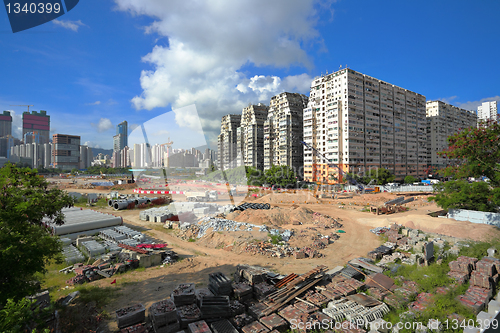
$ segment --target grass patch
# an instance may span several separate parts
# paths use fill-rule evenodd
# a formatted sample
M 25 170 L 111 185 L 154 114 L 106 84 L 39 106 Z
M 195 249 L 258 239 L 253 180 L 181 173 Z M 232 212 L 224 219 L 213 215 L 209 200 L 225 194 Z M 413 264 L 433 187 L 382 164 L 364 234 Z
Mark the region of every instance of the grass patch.
M 275 244 L 275 245 L 280 243 L 282 240 L 282 236 L 280 235 L 276 235 L 268 234 L 269 239 L 270 237 L 270 242 L 271 244 Z
M 147 269 L 144 267 L 139 267 L 133 271 L 137 272 L 143 272 Z
M 40 274 L 39 277 L 41 280 L 41 286 L 42 290 L 48 289 L 52 300 L 54 301 L 62 296 L 66 296 L 70 290 L 65 289 L 61 290 L 63 288 L 67 285 L 65 282 L 76 275 L 73 271 L 67 274 L 60 273 L 59 270 L 69 266 L 66 262 L 59 264 L 53 261 L 46 267 L 47 273 L 43 275 Z
M 194 238 L 190 238 L 189 237 L 188 242 L 196 242 L 196 239 Z

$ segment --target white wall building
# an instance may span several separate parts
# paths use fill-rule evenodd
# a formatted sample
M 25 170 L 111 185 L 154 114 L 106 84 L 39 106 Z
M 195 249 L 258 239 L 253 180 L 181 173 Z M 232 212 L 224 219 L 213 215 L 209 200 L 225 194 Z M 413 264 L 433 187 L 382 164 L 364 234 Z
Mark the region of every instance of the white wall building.
M 351 172 L 362 175 L 371 169 L 386 168 L 400 180 L 407 175 L 423 177 L 427 166 L 426 121 L 425 96 L 349 69 L 342 69 L 336 72 L 314 79 L 311 85 L 308 107 L 304 111 L 304 141 L 326 155 L 330 162 L 336 164 L 345 172 Z M 329 164 L 304 146 L 304 180 L 310 181 L 334 184 L 342 179 L 336 167 L 328 167 Z
M 427 161 L 429 166 L 440 168 L 445 167 L 454 161 L 438 156 L 437 153 L 448 148 L 448 137 L 464 129 L 472 126 L 475 127 L 477 123 L 477 116 L 475 112 L 459 108 L 441 101 L 428 101 L 426 104 L 427 130 Z
M 498 117 L 497 112 L 498 114 L 497 105 L 497 101 L 492 101 L 490 102 L 485 102 L 481 104 L 483 105 L 478 106 L 477 112 L 478 122 L 486 121 L 490 120 L 497 121 Z

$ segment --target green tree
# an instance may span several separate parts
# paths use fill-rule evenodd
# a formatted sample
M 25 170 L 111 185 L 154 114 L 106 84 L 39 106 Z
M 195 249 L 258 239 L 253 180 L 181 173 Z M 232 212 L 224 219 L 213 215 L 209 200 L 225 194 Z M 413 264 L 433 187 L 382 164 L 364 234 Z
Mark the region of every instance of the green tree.
M 496 188 L 492 189 L 489 184 L 482 182 L 476 182 L 470 183 L 464 180 L 456 180 L 436 184 L 434 187 L 437 191 L 436 195 L 430 198 L 433 200 L 443 209 L 448 209 L 452 208 L 491 212 L 497 212 L 500 201 L 500 188 Z
M 404 179 L 404 183 L 409 184 L 416 182 L 417 180 L 414 176 L 410 175 L 407 175 Z
M 43 177 L 39 177 L 36 170 L 32 170 L 28 168 L 20 169 L 11 164 L 6 164 L 0 171 L 0 261 L 2 265 L 0 272 L 0 306 L 4 304 L 8 298 L 18 299 L 37 292 L 38 273 L 45 272 L 45 265 L 52 259 L 60 256 L 61 244 L 57 237 L 52 237 L 42 223 L 44 218 L 48 218 L 61 225 L 64 217 L 60 210 L 64 207 L 71 207 L 75 201 L 63 191 L 58 189 L 48 189 L 48 183 Z
M 283 187 L 290 185 L 294 185 L 297 183 L 297 179 L 293 169 L 287 166 L 273 166 L 269 169 L 265 171 L 265 181 L 267 184 L 274 185 L 278 184 Z
M 450 160 L 450 165 L 439 172 L 444 176 L 453 178 L 450 181 L 433 185 L 438 194 L 430 198 L 443 208 L 458 208 L 493 212 L 497 211 L 500 203 L 500 126 L 498 122 L 489 121 L 479 128 L 473 127 L 465 129 L 460 132 L 448 137 L 449 148 L 437 154 Z M 469 177 L 480 178 L 484 176 L 490 179 L 489 183 L 479 182 L 471 184 L 467 181 Z

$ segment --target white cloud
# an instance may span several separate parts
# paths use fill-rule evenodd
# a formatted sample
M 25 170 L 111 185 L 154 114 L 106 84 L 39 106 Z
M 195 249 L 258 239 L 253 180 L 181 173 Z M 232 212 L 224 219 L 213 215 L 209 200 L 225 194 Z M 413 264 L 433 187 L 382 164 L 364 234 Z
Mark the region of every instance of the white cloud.
M 100 105 L 101 103 L 101 101 L 97 101 L 92 103 L 88 103 L 85 105 Z
M 103 148 L 100 145 L 95 143 L 91 141 L 86 141 L 83 145 L 93 148 L 99 148 L 97 149 Z
M 112 128 L 113 128 L 113 126 L 109 118 L 100 118 L 99 122 L 97 124 L 93 123 L 91 123 L 92 126 L 97 128 L 97 130 L 99 133 L 104 132 Z
M 141 125 L 137 124 L 133 123 L 135 124 L 130 124 L 128 125 L 128 129 L 130 132 L 134 130 L 135 129 Z
M 478 101 L 470 101 L 463 103 L 457 103 L 457 105 L 455 106 L 468 110 L 476 110 L 477 112 L 477 107 L 481 105 L 482 103 L 487 102 L 496 101 L 500 101 L 500 96 L 496 95 L 498 96 L 484 98 Z
M 51 21 L 55 24 L 67 29 L 77 32 L 80 26 L 86 26 L 85 24 L 81 22 L 81 20 L 76 21 L 64 20 L 60 20 L 54 19 L 56 20 Z
M 307 93 L 312 79 L 308 74 L 280 77 L 273 75 L 256 75 L 249 78 L 244 67 L 250 65 L 269 68 L 289 68 L 293 66 L 301 66 L 308 69 L 312 67 L 311 61 L 302 47 L 304 43 L 322 43 L 315 27 L 316 21 L 315 0 L 237 1 L 226 0 L 190 2 L 167 2 L 159 0 L 115 0 L 119 10 L 128 11 L 134 15 L 147 15 L 157 20 L 145 29 L 148 34 L 153 32 L 168 38 L 168 47 L 155 46 L 151 52 L 143 57 L 143 61 L 151 65 L 153 70 L 142 70 L 140 81 L 143 92 L 131 100 L 136 109 L 150 109 L 171 105 L 173 109 L 193 104 L 197 107 L 203 126 L 212 130 L 212 142 L 223 114 L 238 113 L 249 103 L 268 103 L 271 96 L 284 91 Z M 175 117 L 180 124 L 189 124 L 189 117 L 180 114 Z

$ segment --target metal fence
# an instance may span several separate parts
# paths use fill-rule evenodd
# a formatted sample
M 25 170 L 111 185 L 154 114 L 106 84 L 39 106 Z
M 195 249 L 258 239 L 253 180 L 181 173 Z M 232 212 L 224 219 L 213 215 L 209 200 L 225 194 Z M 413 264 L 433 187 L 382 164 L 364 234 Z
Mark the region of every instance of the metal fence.
M 381 191 L 386 190 L 384 191 L 391 192 L 433 192 L 433 186 L 429 185 L 414 185 L 416 186 L 410 185 L 402 185 L 400 186 L 383 186 L 381 187 Z
M 452 218 L 459 221 L 468 221 L 474 223 L 487 224 L 496 226 L 500 228 L 500 214 L 498 213 L 483 212 L 477 211 L 457 209 L 449 209 L 447 216 L 448 218 Z

